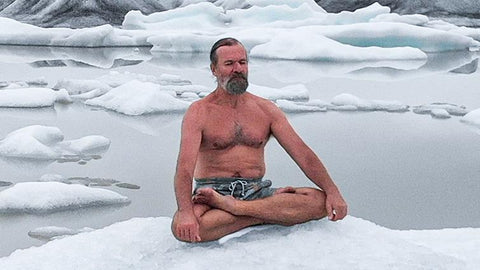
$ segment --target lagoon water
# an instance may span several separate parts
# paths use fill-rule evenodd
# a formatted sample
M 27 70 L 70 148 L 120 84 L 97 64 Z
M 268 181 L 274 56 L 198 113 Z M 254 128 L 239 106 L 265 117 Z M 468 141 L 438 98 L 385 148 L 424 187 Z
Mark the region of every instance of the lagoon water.
M 289 113 L 289 118 L 297 131 L 322 159 L 349 204 L 350 214 L 392 229 L 428 229 L 470 227 L 480 227 L 479 197 L 480 193 L 480 130 L 460 122 L 461 117 L 446 119 L 435 119 L 428 115 L 415 114 L 411 110 L 403 113 L 373 112 L 341 112 Z M 76 163 L 41 163 L 24 160 L 0 159 L 0 180 L 15 183 L 39 180 L 43 174 L 58 174 L 69 177 L 107 178 L 138 185 L 141 189 L 129 189 L 112 186 L 106 187 L 130 198 L 132 203 L 123 207 L 104 207 L 62 212 L 45 215 L 0 215 L 0 257 L 10 254 L 14 250 L 44 243 L 28 236 L 28 231 L 42 226 L 59 226 L 77 229 L 85 227 L 98 228 L 133 217 L 172 216 L 176 206 L 173 190 L 173 182 L 182 114 L 161 114 L 133 117 L 85 105 L 78 101 L 68 105 L 56 104 L 54 108 L 34 109 L 0 109 L 0 139 L 11 131 L 33 124 L 59 127 L 69 140 L 97 133 L 111 140 L 110 150 L 100 159 L 91 161 L 84 165 Z M 327 101 L 341 93 L 349 93 L 365 99 L 396 100 L 412 106 L 437 102 L 446 102 L 465 106 L 470 110 L 480 108 L 480 73 L 477 69 L 479 55 L 471 51 L 430 55 L 427 62 L 349 63 L 250 60 L 250 81 L 255 84 L 278 88 L 295 83 L 302 83 L 310 90 L 310 98 Z M 2 46 L 0 50 L 0 81 L 25 81 L 44 78 L 51 87 L 61 79 L 94 79 L 111 71 L 128 72 L 152 75 L 172 74 L 213 89 L 215 82 L 208 69 L 207 54 L 151 54 L 148 49 L 140 48 L 73 49 L 59 48 Z M 272 138 L 267 148 L 267 178 L 272 179 L 277 186 L 288 185 L 302 186 L 310 184 L 293 162 Z

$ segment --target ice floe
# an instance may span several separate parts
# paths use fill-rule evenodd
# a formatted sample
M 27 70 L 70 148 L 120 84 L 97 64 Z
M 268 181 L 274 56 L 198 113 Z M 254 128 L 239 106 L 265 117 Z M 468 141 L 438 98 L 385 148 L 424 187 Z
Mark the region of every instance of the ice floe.
M 96 158 L 107 151 L 110 145 L 110 140 L 100 135 L 93 135 L 87 136 L 74 140 L 64 140 L 64 136 L 60 129 L 56 127 L 36 125 L 32 125 L 14 131 L 8 134 L 4 139 L 0 140 L 0 156 L 7 158 L 34 159 L 45 160 L 71 161 L 88 160 L 92 157 Z
M 142 82 L 135 80 L 133 80 L 111 90 L 103 95 L 86 101 L 85 104 L 95 106 L 99 106 L 125 114 L 130 115 L 139 115 L 151 113 L 168 112 L 178 112 L 185 111 L 188 107 L 190 103 L 176 98 L 176 93 L 173 91 L 162 91 L 160 85 L 149 82 Z
M 416 106 L 413 107 L 413 112 L 419 114 L 429 114 L 435 118 L 449 118 L 452 116 L 463 116 L 468 113 L 468 111 L 465 106 L 461 106 L 453 104 L 445 103 L 431 103 L 433 104 L 428 104 Z
M 36 228 L 28 232 L 28 235 L 33 238 L 49 241 L 67 236 L 75 235 L 80 233 L 93 231 L 94 229 L 87 227 L 80 229 L 76 230 L 64 227 L 52 226 L 45 226 L 47 227 L 42 227 Z
M 0 107 L 17 108 L 27 108 L 46 107 L 53 106 L 56 102 L 67 103 L 72 101 L 68 93 L 63 89 L 56 91 L 49 88 L 10 88 L 8 89 L 0 90 Z
M 367 100 L 361 99 L 353 95 L 349 94 L 341 94 L 334 97 L 331 102 L 334 106 L 330 108 L 333 110 L 364 111 L 377 111 L 400 112 L 404 112 L 409 110 L 409 106 L 397 101 L 371 100 Z
M 476 109 L 466 114 L 462 119 L 463 122 L 476 126 L 480 128 L 480 109 Z
M 78 269 L 122 269 L 126 268 L 145 269 L 224 269 L 226 264 L 231 269 L 389 269 L 475 269 L 480 262 L 477 249 L 480 233 L 479 229 L 462 229 L 419 231 L 399 231 L 391 230 L 361 219 L 350 216 L 340 222 L 335 223 L 324 219 L 290 227 L 276 226 L 252 227 L 238 233 L 213 242 L 201 244 L 188 244 L 177 241 L 172 235 L 170 228 L 171 219 L 166 217 L 150 218 L 136 218 L 90 232 L 86 232 L 49 242 L 42 246 L 16 251 L 9 256 L 0 259 L 0 268 L 7 270 L 14 269 Z M 458 242 L 459 237 L 464 240 Z
M 128 198 L 112 191 L 104 189 L 87 187 L 79 184 L 68 184 L 56 182 L 26 182 L 14 184 L 15 185 L 0 192 L 0 213 L 19 213 L 42 214 L 59 211 L 75 209 L 87 207 L 126 204 L 130 202 Z

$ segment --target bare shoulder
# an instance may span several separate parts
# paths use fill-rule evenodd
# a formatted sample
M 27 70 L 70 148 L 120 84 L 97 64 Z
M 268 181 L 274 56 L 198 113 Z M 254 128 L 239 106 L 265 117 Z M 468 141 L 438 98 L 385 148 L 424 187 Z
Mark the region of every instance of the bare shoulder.
M 252 94 L 251 93 L 252 99 L 256 104 L 258 106 L 262 109 L 263 112 L 273 119 L 284 118 L 285 116 L 284 112 L 272 101 Z

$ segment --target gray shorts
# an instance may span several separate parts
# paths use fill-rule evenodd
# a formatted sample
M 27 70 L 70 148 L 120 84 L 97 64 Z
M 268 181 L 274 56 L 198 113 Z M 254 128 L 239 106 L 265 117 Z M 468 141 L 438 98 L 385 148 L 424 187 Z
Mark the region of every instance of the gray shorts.
M 207 178 L 195 179 L 195 186 L 193 194 L 200 188 L 211 188 L 223 195 L 230 195 L 237 199 L 244 200 L 253 200 L 267 197 L 272 196 L 276 189 L 277 188 L 271 188 L 272 182 L 269 180 L 262 180 L 262 178 L 257 179 L 245 178 L 226 178 L 219 177 L 217 178 Z

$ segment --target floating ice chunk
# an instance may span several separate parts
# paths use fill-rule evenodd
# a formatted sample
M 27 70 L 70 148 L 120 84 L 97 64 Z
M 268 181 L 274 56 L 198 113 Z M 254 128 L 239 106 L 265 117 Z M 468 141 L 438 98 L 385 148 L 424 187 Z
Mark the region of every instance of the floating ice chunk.
M 461 120 L 461 121 L 475 126 L 480 127 L 480 109 L 476 109 L 466 114 Z
M 318 33 L 342 43 L 363 47 L 375 46 L 384 47 L 412 47 L 420 49 L 425 52 L 439 52 L 457 50 L 466 50 L 472 47 L 478 47 L 480 43 L 469 37 L 454 33 L 445 31 L 412 25 L 399 23 L 381 22 L 383 23 L 362 23 L 347 25 L 315 26 L 305 26 L 300 28 Z
M 431 114 L 433 118 L 443 119 L 447 119 L 452 117 L 451 116 L 448 112 L 447 110 L 443 109 L 432 109 L 430 113 Z
M 331 107 L 332 110 L 366 111 L 378 111 L 399 112 L 403 112 L 408 111 L 409 106 L 397 101 L 373 100 L 367 100 L 361 99 L 353 95 L 344 93 L 336 96 L 332 99 L 331 104 L 335 106 Z
M 191 92 L 183 92 L 180 96 L 180 98 L 191 101 L 196 100 L 200 98 L 198 95 L 198 94 Z
M 98 80 L 92 80 L 72 79 L 64 79 L 57 82 L 53 89 L 65 89 L 71 95 L 77 95 L 96 90 L 99 90 L 104 93 L 105 93 L 112 88 L 107 84 Z
M 423 26 L 429 22 L 429 18 L 427 16 L 418 14 L 408 15 L 401 15 L 394 13 L 389 13 L 387 14 L 381 14 L 370 20 L 370 22 L 392 22 L 403 23 L 420 26 Z
M 102 206 L 118 204 L 125 204 L 130 202 L 128 198 L 110 190 L 86 187 L 82 185 L 72 184 L 71 185 L 57 182 L 27 182 L 23 183 L 19 183 L 7 189 L 0 192 L 0 213 L 25 213 L 40 214 L 73 209 L 96 206 Z
M 41 176 L 39 180 L 41 182 L 65 182 L 67 181 L 66 178 L 61 175 L 57 174 L 45 174 Z
M 463 116 L 468 113 L 468 111 L 465 106 L 461 106 L 453 104 L 447 103 L 433 103 L 431 104 L 425 105 L 421 105 L 413 107 L 413 112 L 419 114 L 430 114 L 433 116 L 431 117 L 443 118 L 441 115 L 443 114 L 445 117 L 445 113 L 442 111 L 446 111 L 449 115 L 458 116 Z
M 277 226 L 263 226 L 258 229 L 249 228 L 221 241 L 193 245 L 180 242 L 171 235 L 171 218 L 160 217 L 156 218 L 136 218 L 93 231 L 87 232 L 53 241 L 41 246 L 13 252 L 10 256 L 0 259 L 1 270 L 22 269 L 31 269 L 33 264 L 37 269 L 78 269 L 80 264 L 82 269 L 98 269 L 100 264 L 103 270 L 116 269 L 220 269 L 226 265 L 231 269 L 428 269 L 476 269 L 479 263 L 478 252 L 480 229 L 474 228 L 422 231 L 397 231 L 388 229 L 358 218 L 347 217 L 340 222 L 331 222 L 327 220 L 313 221 L 289 227 Z M 212 257 L 218 266 L 212 266 Z
M 168 92 L 160 90 L 160 85 L 148 82 L 141 82 L 137 80 L 133 80 L 111 90 L 106 94 L 99 97 L 87 100 L 85 104 L 93 106 L 99 106 L 128 115 L 139 115 L 153 113 L 164 113 L 185 111 L 191 103 L 175 98 L 176 94 L 175 92 Z
M 71 99 L 66 90 L 55 91 L 49 88 L 20 88 L 14 89 L 0 90 L 0 107 L 30 108 L 42 107 L 46 107 L 53 106 L 55 102 L 62 102 L 64 103 L 71 102 Z
M 34 125 L 19 129 L 8 134 L 4 139 L 0 141 L 0 155 L 5 157 L 30 159 L 49 160 L 62 160 L 67 157 L 73 161 L 78 161 L 84 158 L 89 159 L 88 157 L 92 155 L 100 155 L 108 149 L 110 142 L 107 138 L 98 135 L 84 137 L 76 140 L 64 141 L 64 135 L 57 127 L 53 127 Z
M 0 141 L 0 155 L 10 157 L 16 157 L 40 159 L 53 159 L 57 158 L 61 155 L 54 147 L 54 145 L 60 142 L 64 139 L 63 133 L 56 127 L 49 127 L 37 125 L 30 126 L 19 129 L 8 134 L 4 139 Z
M 136 73 L 128 72 L 129 71 L 124 72 L 112 71 L 107 74 L 99 77 L 97 80 L 110 86 L 111 87 L 117 87 L 133 80 L 137 80 L 142 82 L 146 82 L 159 83 L 158 78 L 152 75 L 148 75 Z
M 86 136 L 79 139 L 60 142 L 58 146 L 62 147 L 64 152 L 69 152 L 73 154 L 80 155 L 98 155 L 103 153 L 107 151 L 110 145 L 110 140 L 102 136 L 96 135 L 89 135 L 91 136 Z
M 282 88 L 274 88 L 263 86 L 258 85 L 250 84 L 248 91 L 253 94 L 257 95 L 270 100 L 276 100 L 280 99 L 291 100 L 308 100 L 309 96 L 309 92 L 305 85 L 301 84 L 290 85 Z
M 76 230 L 64 227 L 50 226 L 45 226 L 47 227 L 42 227 L 34 229 L 28 232 L 28 234 L 30 237 L 42 240 L 50 241 L 51 240 L 56 239 L 67 236 L 75 235 L 80 233 L 93 231 L 94 229 L 87 227 L 85 227 L 81 229 Z
M 400 48 L 391 48 L 371 47 L 365 48 L 346 45 L 318 34 L 312 33 L 312 31 L 292 31 L 284 33 L 278 35 L 268 42 L 257 46 L 252 49 L 250 54 L 252 57 L 286 59 L 289 60 L 326 61 L 368 61 L 391 60 L 418 59 L 426 59 L 428 55 L 418 49 L 408 47 Z M 309 39 L 309 43 L 304 41 Z
M 285 112 L 293 112 L 291 113 L 299 112 L 297 113 L 304 112 L 310 112 L 327 111 L 326 107 L 315 106 L 304 102 L 296 102 L 288 100 L 280 99 L 276 101 L 277 106 Z
M 369 6 L 362 8 L 360 8 L 352 12 L 346 11 L 342 11 L 339 13 L 328 13 L 328 18 L 325 24 L 335 24 L 339 25 L 359 23 L 363 22 L 367 22 L 376 17 L 383 14 L 390 14 L 390 8 L 379 4 L 376 2 Z

